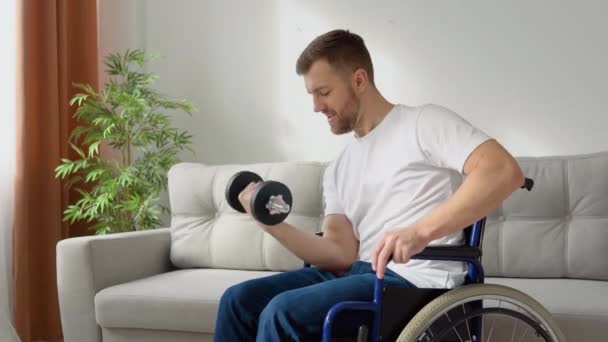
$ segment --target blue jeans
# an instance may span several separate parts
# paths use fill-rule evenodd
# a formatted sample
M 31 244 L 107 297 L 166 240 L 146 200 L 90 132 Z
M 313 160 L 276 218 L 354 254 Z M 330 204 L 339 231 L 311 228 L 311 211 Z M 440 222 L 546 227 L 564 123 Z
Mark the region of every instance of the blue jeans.
M 362 301 L 372 301 L 375 275 L 369 262 L 358 261 L 354 263 L 346 273 L 338 276 L 331 272 L 320 270 L 314 267 L 309 267 L 243 282 L 227 289 L 221 298 L 215 331 L 214 342 L 258 341 L 268 342 L 277 341 L 320 341 L 324 319 L 331 307 L 336 303 L 349 300 Z M 347 313 L 349 318 L 340 320 L 341 315 L 337 315 L 337 324 L 334 328 L 334 336 L 354 336 L 360 323 L 372 320 L 369 312 L 354 311 Z M 386 286 L 405 287 L 415 287 L 411 283 L 391 270 L 386 269 L 384 281 Z

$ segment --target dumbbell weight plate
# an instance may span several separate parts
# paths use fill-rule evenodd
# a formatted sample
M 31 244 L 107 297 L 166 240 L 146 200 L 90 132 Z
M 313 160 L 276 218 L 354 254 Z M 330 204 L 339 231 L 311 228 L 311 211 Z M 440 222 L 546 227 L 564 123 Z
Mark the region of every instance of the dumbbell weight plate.
M 238 196 L 243 189 L 251 182 L 260 182 L 264 180 L 261 177 L 255 173 L 248 171 L 241 171 L 232 176 L 227 185 L 226 190 L 225 196 L 228 203 L 233 209 L 242 213 L 246 212 L 238 199 Z
M 259 221 L 267 225 L 274 225 L 284 221 L 289 214 L 289 212 L 285 213 L 279 213 L 271 214 L 269 210 L 266 206 L 271 196 L 282 195 L 283 201 L 289 205 L 291 210 L 293 204 L 293 200 L 291 192 L 287 186 L 282 183 L 273 181 L 268 181 L 257 187 L 257 188 L 252 195 L 251 208 L 252 215 Z

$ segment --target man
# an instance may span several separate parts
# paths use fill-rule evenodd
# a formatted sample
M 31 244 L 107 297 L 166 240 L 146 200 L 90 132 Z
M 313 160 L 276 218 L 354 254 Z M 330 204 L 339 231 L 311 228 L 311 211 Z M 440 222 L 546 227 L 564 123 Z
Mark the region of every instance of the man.
M 434 105 L 411 107 L 388 102 L 376 88 L 371 58 L 361 36 L 342 30 L 335 30 L 319 36 L 308 45 L 297 61 L 297 74 L 303 75 L 306 89 L 313 97 L 314 111 L 325 114 L 333 134 L 354 133 L 354 139 L 327 168 L 323 180 L 323 193 L 325 216 L 322 226 L 324 236 L 320 237 L 286 223 L 273 226 L 259 225 L 301 259 L 315 266 L 248 281 L 229 288 L 221 299 L 215 334 L 216 341 L 287 341 L 319 340 L 325 315 L 334 304 L 347 300 L 372 300 L 375 276 L 383 278 L 387 286 L 451 288 L 462 283 L 466 270 L 461 262 L 410 260 L 411 256 L 421 251 L 429 244 L 462 244 L 462 229 L 486 215 L 523 184 L 524 176 L 516 161 L 500 144 L 450 110 Z M 238 197 L 244 208 L 248 208 L 255 184 L 251 183 Z

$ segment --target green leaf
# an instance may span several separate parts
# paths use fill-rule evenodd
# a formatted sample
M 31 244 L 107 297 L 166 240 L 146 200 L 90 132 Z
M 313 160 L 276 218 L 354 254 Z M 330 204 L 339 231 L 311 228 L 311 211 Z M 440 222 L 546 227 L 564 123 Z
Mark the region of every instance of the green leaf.
M 72 106 L 77 102 L 79 107 L 80 106 L 81 106 L 83 101 L 85 101 L 89 96 L 90 95 L 79 93 L 77 94 L 75 94 L 69 102 L 69 105 Z
M 82 210 L 79 206 L 75 205 L 69 205 L 65 211 L 64 212 L 64 221 L 68 221 L 72 224 L 76 221 L 81 219 L 82 217 Z
M 89 158 L 91 158 L 95 155 L 98 155 L 99 153 L 99 146 L 101 142 L 102 141 L 95 141 L 97 142 L 93 142 L 90 146 L 89 144 L 88 153 Z
M 96 198 L 96 203 L 95 203 L 97 208 L 100 212 L 104 212 L 105 210 L 109 205 L 109 201 L 110 197 L 108 193 L 104 193 L 102 194 Z
M 87 132 L 87 128 L 86 128 L 82 126 L 78 126 L 74 128 L 71 133 L 70 136 L 69 140 L 75 139 L 79 138 L 83 134 Z
M 107 139 L 111 135 L 113 131 L 116 126 L 113 122 L 112 124 L 109 125 L 104 129 L 103 134 L 102 133 L 104 139 Z
M 96 117 L 92 121 L 91 120 L 92 124 L 99 126 L 105 126 L 106 122 L 108 122 L 108 118 L 104 117 Z
M 80 159 L 82 160 L 78 160 L 73 163 L 74 166 L 71 172 L 76 172 L 80 170 L 85 169 L 87 168 L 89 163 L 87 159 Z
M 153 53 L 149 55 L 149 60 L 152 61 L 160 58 L 161 57 L 160 53 L 156 52 L 157 53 Z
M 69 144 L 72 148 L 75 152 L 76 151 L 78 155 L 82 158 L 86 158 L 84 152 L 79 147 L 74 144 L 70 142 Z
M 71 160 L 63 158 L 61 160 L 62 164 L 59 165 L 55 168 L 56 178 L 58 177 L 63 178 L 72 172 L 74 168 L 74 164 Z
M 100 222 L 90 227 L 91 230 L 95 231 L 97 235 L 104 235 L 110 232 L 112 228 L 112 226 L 107 222 Z
M 75 83 L 74 82 L 73 86 L 80 89 L 84 90 L 87 94 L 93 97 L 97 97 L 97 94 L 93 88 L 89 84 Z M 79 102 L 86 100 L 86 96 L 82 101 Z M 80 95 L 84 95 L 82 94 L 77 94 Z
M 127 187 L 134 183 L 136 179 L 136 178 L 130 171 L 126 171 L 119 175 L 117 182 L 121 187 Z
M 195 106 L 190 102 L 189 101 L 184 99 L 184 100 L 181 101 L 180 105 L 182 110 L 183 110 L 190 114 L 197 110 Z
M 88 172 L 85 179 L 85 183 L 86 183 L 97 180 L 99 177 L 99 176 L 103 175 L 106 171 L 105 169 L 92 169 L 92 170 Z

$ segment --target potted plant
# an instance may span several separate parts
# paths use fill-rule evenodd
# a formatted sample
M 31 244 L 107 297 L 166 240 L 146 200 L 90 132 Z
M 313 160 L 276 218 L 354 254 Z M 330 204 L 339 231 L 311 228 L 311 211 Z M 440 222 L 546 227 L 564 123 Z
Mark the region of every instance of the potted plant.
M 143 50 L 127 51 L 123 54 L 111 54 L 105 58 L 109 80 L 100 92 L 96 92 L 89 84 L 74 84 L 84 92 L 75 94 L 70 101 L 71 106 L 78 105 L 74 116 L 80 124 L 70 133 L 69 144 L 80 158 L 73 160 L 63 158 L 55 170 L 55 177 L 68 180 L 67 185 L 82 195 L 77 201 L 68 205 L 63 214 L 64 220 L 72 222 L 84 220 L 92 223 L 91 229 L 100 234 L 138 230 L 151 229 L 159 226 L 161 213 L 169 210 L 158 203 L 159 196 L 167 187 L 167 172 L 172 165 L 179 162 L 178 154 L 185 149 L 190 150 L 191 135 L 185 131 L 181 131 L 171 126 L 171 117 L 166 111 L 179 111 L 191 114 L 195 109 L 188 100 L 173 101 L 150 88 L 156 78 L 155 74 L 143 72 L 144 64 L 155 57 L 145 55 Z M 99 147 L 104 143 L 119 152 L 120 160 L 100 158 Z

